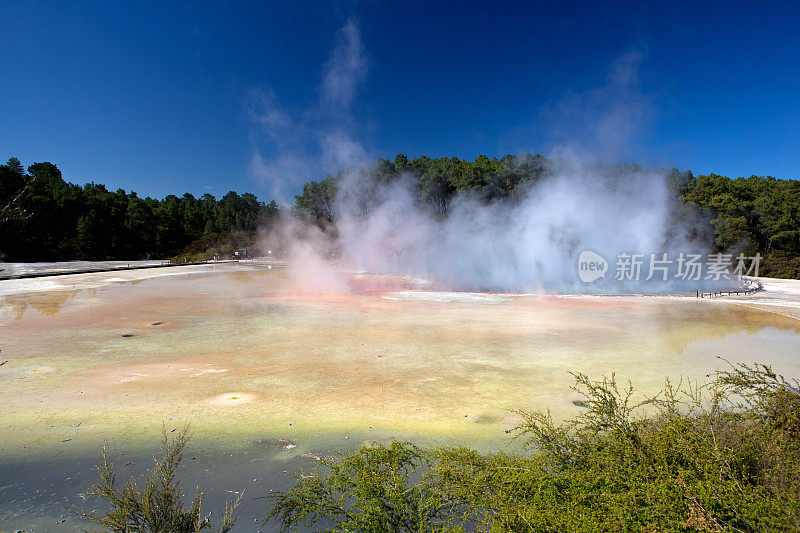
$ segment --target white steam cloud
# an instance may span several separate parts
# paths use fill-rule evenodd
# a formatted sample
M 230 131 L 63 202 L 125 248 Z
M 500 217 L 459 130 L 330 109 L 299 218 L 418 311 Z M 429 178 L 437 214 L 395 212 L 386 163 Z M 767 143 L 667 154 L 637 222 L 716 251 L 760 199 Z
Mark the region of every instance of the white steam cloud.
M 337 33 L 336 44 L 323 68 L 318 100 L 304 109 L 290 110 L 284 107 L 270 87 L 252 88 L 245 101 L 245 110 L 254 128 L 254 145 L 249 164 L 250 173 L 261 183 L 269 186 L 274 197 L 281 203 L 291 203 L 292 194 L 311 177 L 365 162 L 369 157 L 362 144 L 355 140 L 358 126 L 352 112 L 359 88 L 366 76 L 368 63 L 361 40 L 357 21 L 350 17 Z
M 646 149 L 640 140 L 646 137 L 656 113 L 653 95 L 643 92 L 640 80 L 640 70 L 645 55 L 639 50 L 633 49 L 619 56 L 613 63 L 606 77 L 606 82 L 602 87 L 578 93 L 570 92 L 557 101 L 543 106 L 539 129 L 544 129 L 550 139 L 549 151 L 551 155 L 583 162 L 598 159 L 609 161 L 620 161 L 641 158 Z
M 288 176 L 293 184 L 310 179 L 309 166 L 333 173 L 343 168 L 350 168 L 339 181 L 336 203 L 336 242 L 320 234 L 302 238 L 288 255 L 303 266 L 302 279 L 330 281 L 330 255 L 335 248 L 350 267 L 360 270 L 425 277 L 452 289 L 530 292 L 541 289 L 586 292 L 619 292 L 675 290 L 673 282 L 622 286 L 614 280 L 614 264 L 618 254 L 687 253 L 699 251 L 671 225 L 670 213 L 675 201 L 666 183 L 666 172 L 630 166 L 612 172 L 595 162 L 624 156 L 652 115 L 651 99 L 642 93 L 638 81 L 638 68 L 643 56 L 634 50 L 620 57 L 609 73 L 606 86 L 598 90 L 570 96 L 546 110 L 545 115 L 582 133 L 571 138 L 565 129 L 555 129 L 558 141 L 550 154 L 556 162 L 547 177 L 532 185 L 518 200 L 486 203 L 472 195 L 458 194 L 450 201 L 448 217 L 442 218 L 420 203 L 413 178 L 403 175 L 392 182 L 377 184 L 364 169 L 369 152 L 357 140 L 353 106 L 368 68 L 356 21 L 350 18 L 337 34 L 337 43 L 322 71 L 319 106 L 299 119 L 289 117 L 270 92 L 254 92 L 252 116 L 278 150 L 268 164 L 257 151 L 253 157 L 253 169 L 261 178 L 279 183 Z M 606 277 L 589 286 L 579 281 L 576 258 L 586 249 L 601 254 L 611 265 Z M 364 190 L 370 190 L 370 208 L 364 209 Z M 648 276 L 647 265 L 642 265 L 641 280 Z
M 359 28 L 355 19 L 351 17 L 339 31 L 337 35 L 337 44 L 324 67 L 322 87 L 322 102 L 327 110 L 344 114 L 346 119 L 357 94 L 358 87 L 365 79 L 367 72 L 367 62 L 361 41 Z
M 671 236 L 667 226 L 672 199 L 663 172 L 634 169 L 611 175 L 600 172 L 596 166 L 567 164 L 532 187 L 521 201 L 486 203 L 465 195 L 458 196 L 450 205 L 449 217 L 441 219 L 417 203 L 409 181 L 403 179 L 380 189 L 376 206 L 367 214 L 352 201 L 356 194 L 348 194 L 347 187 L 359 188 L 358 180 L 345 181 L 338 208 L 338 242 L 344 255 L 357 269 L 427 277 L 451 289 L 527 292 L 541 290 L 600 292 L 669 291 L 677 288 L 671 276 L 666 283 L 658 283 L 660 272 L 648 283 L 620 283 L 614 280 L 616 259 L 619 253 L 637 254 L 668 253 L 673 259 L 681 252 L 696 251 L 681 235 Z M 583 284 L 577 275 L 577 259 L 583 250 L 590 250 L 603 256 L 611 265 L 606 278 L 589 285 Z M 648 276 L 648 265 L 641 266 L 640 281 Z

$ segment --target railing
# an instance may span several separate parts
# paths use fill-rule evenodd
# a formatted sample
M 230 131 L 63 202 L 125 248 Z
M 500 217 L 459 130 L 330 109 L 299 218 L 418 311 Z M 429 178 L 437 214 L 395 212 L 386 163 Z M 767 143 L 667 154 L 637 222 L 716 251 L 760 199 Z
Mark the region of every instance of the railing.
M 711 298 L 720 297 L 724 295 L 748 295 L 763 290 L 763 286 L 760 281 L 750 281 L 748 279 L 745 283 L 745 288 L 739 290 L 717 291 L 703 292 L 705 291 L 696 291 L 697 298 Z

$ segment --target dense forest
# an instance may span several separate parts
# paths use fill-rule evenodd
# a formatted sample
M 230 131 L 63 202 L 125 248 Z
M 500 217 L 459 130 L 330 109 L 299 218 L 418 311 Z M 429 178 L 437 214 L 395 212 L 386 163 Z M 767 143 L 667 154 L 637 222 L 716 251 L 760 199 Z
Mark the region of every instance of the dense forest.
M 267 230 L 280 219 L 281 209 L 274 201 L 265 203 L 252 194 L 230 192 L 218 200 L 208 193 L 197 199 L 190 194 L 155 199 L 120 190 L 112 192 L 100 184 L 90 183 L 80 186 L 65 182 L 58 168 L 50 163 L 35 163 L 26 168 L 14 157 L 0 167 L 0 250 L 7 261 L 26 261 L 83 259 L 127 259 L 189 257 L 197 260 L 216 252 L 225 254 L 236 248 L 255 246 L 257 229 Z M 734 250 L 763 256 L 761 274 L 779 277 L 800 277 L 800 185 L 798 181 L 755 176 L 732 179 L 714 174 L 698 176 L 672 169 L 668 182 L 682 201 L 682 209 L 691 209 L 701 222 L 713 251 Z M 531 187 L 557 170 L 559 162 L 539 155 L 506 156 L 492 159 L 482 155 L 471 161 L 455 158 L 432 158 L 421 156 L 410 160 L 401 153 L 392 160 L 383 158 L 359 170 L 366 179 L 362 180 L 362 200 L 371 197 L 370 184 L 388 183 L 403 175 L 414 184 L 418 202 L 437 216 L 446 217 L 450 203 L 456 194 L 470 194 L 484 201 L 516 201 L 529 192 Z M 303 187 L 290 214 L 314 223 L 331 232 L 335 232 L 337 186 L 345 171 L 318 181 L 308 181 Z M 602 172 L 630 171 L 635 165 L 599 167 Z
M 127 259 L 168 258 L 202 245 L 204 253 L 216 243 L 229 241 L 246 247 L 258 227 L 268 227 L 280 212 L 276 202 L 265 204 L 252 194 L 230 192 L 218 200 L 208 193 L 197 199 L 189 193 L 179 197 L 170 195 L 161 200 L 148 197 L 141 198 L 134 192 L 110 191 L 102 184 L 90 183 L 80 186 L 65 182 L 59 169 L 51 163 L 36 163 L 29 166 L 27 172 L 15 157 L 0 167 L 0 208 L 5 211 L 0 217 L 0 252 L 7 261 L 42 261 L 82 259 Z

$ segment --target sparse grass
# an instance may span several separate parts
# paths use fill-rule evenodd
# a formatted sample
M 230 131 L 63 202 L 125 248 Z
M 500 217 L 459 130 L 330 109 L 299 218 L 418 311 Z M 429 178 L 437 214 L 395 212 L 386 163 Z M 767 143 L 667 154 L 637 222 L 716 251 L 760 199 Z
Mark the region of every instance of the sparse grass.
M 154 468 L 145 477 L 143 484 L 139 484 L 134 478 L 129 478 L 121 486 L 117 486 L 114 466 L 110 458 L 107 444 L 103 447 L 102 462 L 98 467 L 99 478 L 83 496 L 100 498 L 106 504 L 110 506 L 110 510 L 99 513 L 95 511 L 72 510 L 76 514 L 106 530 L 122 533 L 187 533 L 213 529 L 209 519 L 202 514 L 202 494 L 198 486 L 188 509 L 182 501 L 183 489 L 175 477 L 182 458 L 182 453 L 189 439 L 189 432 L 187 427 L 170 440 L 164 430 L 161 444 L 162 458 L 154 458 Z M 218 532 L 225 533 L 233 529 L 236 519 L 232 514 L 240 502 L 240 498 L 227 504 Z

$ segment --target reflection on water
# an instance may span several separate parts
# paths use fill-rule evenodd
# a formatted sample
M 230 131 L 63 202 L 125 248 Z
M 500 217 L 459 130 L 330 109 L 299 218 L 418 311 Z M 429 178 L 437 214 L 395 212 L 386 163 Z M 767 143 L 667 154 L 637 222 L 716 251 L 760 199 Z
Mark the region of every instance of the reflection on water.
M 0 297 L 0 316 L 7 315 L 12 317 L 16 320 L 22 319 L 29 308 L 33 309 L 46 316 L 51 316 L 58 313 L 67 300 L 76 296 L 79 291 L 75 290 L 71 291 L 59 291 Z
M 653 328 L 662 344 L 668 352 L 677 355 L 683 354 L 690 343 L 725 338 L 732 335 L 741 333 L 753 335 L 767 327 L 775 328 L 796 334 L 800 332 L 800 321 L 776 313 L 762 312 L 743 306 L 704 305 L 704 302 L 695 302 L 693 311 L 690 305 L 687 309 L 672 305 L 660 305 L 652 322 Z M 680 336 L 675 334 L 676 330 L 681 330 Z
M 719 355 L 731 361 L 764 361 L 786 374 L 800 375 L 798 321 L 775 313 L 687 298 L 511 296 L 444 292 L 434 287 L 422 292 L 419 281 L 388 276 L 350 275 L 340 286 L 346 289 L 320 293 L 299 285 L 289 270 L 207 273 L 159 278 L 138 283 L 109 283 L 94 290 L 51 291 L 0 297 L 0 306 L 11 319 L 0 323 L 3 357 L 10 362 L 0 368 L 0 423 L 6 430 L 0 440 L 0 454 L 6 461 L 29 462 L 42 457 L 93 457 L 106 437 L 128 450 L 140 450 L 156 441 L 162 424 L 179 425 L 191 422 L 198 441 L 217 440 L 209 456 L 243 457 L 256 441 L 290 441 L 296 448 L 280 451 L 286 461 L 374 438 L 415 438 L 430 442 L 467 442 L 483 450 L 504 445 L 516 420 L 509 410 L 550 408 L 557 418 L 577 413 L 569 371 L 576 370 L 594 376 L 615 371 L 620 378 L 630 377 L 641 393 L 655 392 L 666 376 L 702 377 L 720 366 Z M 16 487 L 24 477 L 9 474 L 5 471 Z M 226 490 L 219 481 L 214 490 Z

